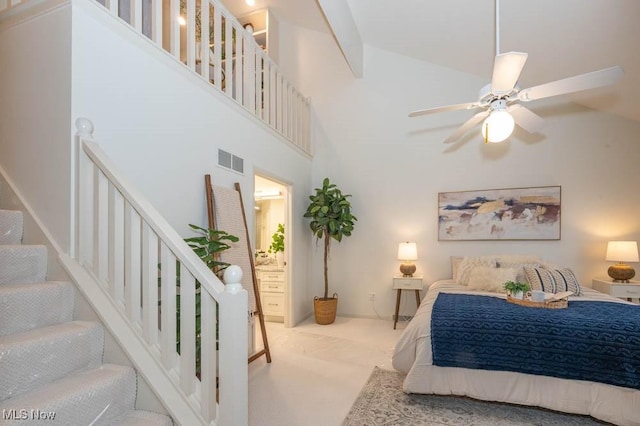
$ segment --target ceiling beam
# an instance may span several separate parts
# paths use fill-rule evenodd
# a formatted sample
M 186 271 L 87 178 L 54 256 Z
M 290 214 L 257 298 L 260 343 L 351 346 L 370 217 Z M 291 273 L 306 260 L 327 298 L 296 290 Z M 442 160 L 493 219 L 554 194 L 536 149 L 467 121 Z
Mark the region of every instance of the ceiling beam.
M 361 78 L 363 75 L 363 44 L 358 30 L 346 0 L 316 0 L 331 30 L 336 41 L 353 73 L 356 78 Z

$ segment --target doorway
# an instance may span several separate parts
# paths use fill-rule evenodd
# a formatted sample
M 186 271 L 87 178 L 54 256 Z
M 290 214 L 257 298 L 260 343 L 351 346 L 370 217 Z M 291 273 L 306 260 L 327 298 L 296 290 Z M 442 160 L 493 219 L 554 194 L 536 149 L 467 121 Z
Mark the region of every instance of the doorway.
M 264 175 L 255 174 L 254 179 L 254 220 L 255 264 L 264 316 L 266 321 L 281 322 L 288 326 L 290 277 L 288 255 L 292 251 L 289 245 L 289 187 L 284 184 Z

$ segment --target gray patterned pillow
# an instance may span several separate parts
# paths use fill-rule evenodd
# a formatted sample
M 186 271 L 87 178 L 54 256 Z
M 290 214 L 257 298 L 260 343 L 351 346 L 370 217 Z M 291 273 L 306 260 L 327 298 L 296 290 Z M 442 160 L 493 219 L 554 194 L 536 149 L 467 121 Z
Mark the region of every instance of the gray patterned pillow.
M 569 268 L 557 269 L 551 269 L 524 267 L 524 272 L 527 280 L 531 286 L 531 290 L 539 290 L 551 293 L 557 293 L 567 291 L 572 291 L 577 296 L 582 295 L 582 291 L 581 286 L 578 281 L 573 272 Z
M 517 273 L 515 280 L 519 282 L 523 282 L 523 283 L 527 281 L 524 271 L 524 267 L 532 268 L 536 268 L 540 266 L 538 263 L 530 263 L 512 262 L 508 262 L 498 261 L 498 268 L 504 268 L 515 269 Z

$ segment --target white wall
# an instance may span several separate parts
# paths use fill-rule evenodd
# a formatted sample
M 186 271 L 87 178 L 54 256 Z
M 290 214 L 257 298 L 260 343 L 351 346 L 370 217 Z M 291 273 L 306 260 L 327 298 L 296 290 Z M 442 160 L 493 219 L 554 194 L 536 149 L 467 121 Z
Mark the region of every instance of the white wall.
M 640 124 L 570 104 L 564 99 L 530 104 L 531 108 L 545 119 L 546 125 L 541 135 L 529 135 L 518 129 L 507 143 L 483 145 L 478 128 L 460 143 L 448 147 L 441 142 L 473 113 L 462 111 L 410 119 L 406 114 L 415 109 L 476 100 L 478 88 L 487 83 L 484 79 L 365 45 L 365 74 L 363 79 L 354 79 L 330 35 L 281 24 L 281 51 L 295 51 L 302 64 L 282 62 L 283 67 L 302 91 L 312 97 L 315 125 L 316 154 L 313 166 L 313 182 L 316 187 L 326 175 L 352 197 L 354 212 L 358 219 L 353 236 L 333 245 L 330 263 L 330 291 L 340 294 L 339 315 L 391 317 L 395 306 L 395 295 L 391 289 L 391 277 L 398 273 L 399 262 L 395 259 L 398 243 L 406 240 L 417 241 L 419 250 L 418 271 L 428 283 L 450 276 L 449 256 L 500 253 L 533 253 L 560 265 L 572 268 L 583 283 L 590 285 L 592 278 L 605 276 L 608 265 L 604 260 L 607 241 L 611 239 L 640 239 L 640 142 Z M 562 233 L 560 241 L 439 242 L 437 235 L 437 192 L 547 185 L 562 185 Z M 313 289 L 316 295 L 321 292 L 322 268 L 320 246 L 313 261 Z M 415 312 L 414 295 L 406 294 L 401 315 Z M 370 292 L 378 293 L 373 308 L 366 295 Z
M 204 183 L 204 174 L 211 174 L 214 185 L 230 186 L 240 181 L 249 222 L 249 229 L 253 230 L 253 170 L 257 169 L 291 186 L 293 219 L 290 236 L 295 252 L 291 261 L 293 324 L 310 314 L 308 282 L 308 256 L 311 238 L 305 231 L 302 218 L 306 196 L 310 190 L 310 159 L 289 147 L 272 132 L 248 117 L 247 113 L 220 94 L 197 76 L 188 74 L 183 66 L 166 55 L 160 55 L 149 41 L 138 37 L 127 27 L 114 20 L 91 2 L 83 2 L 74 7 L 73 68 L 73 118 L 86 117 L 92 119 L 96 129 L 94 136 L 106 152 L 178 232 L 190 237 L 189 222 L 203 226 L 207 223 Z M 217 166 L 217 152 L 220 148 L 244 159 L 245 173 L 241 175 Z
M 64 249 L 68 249 L 69 237 L 70 181 L 69 177 L 71 132 L 70 112 L 71 92 L 71 7 L 67 5 L 13 26 L 4 21 L 0 26 L 0 165 L 36 212 L 48 212 L 40 217 L 54 238 L 56 244 Z

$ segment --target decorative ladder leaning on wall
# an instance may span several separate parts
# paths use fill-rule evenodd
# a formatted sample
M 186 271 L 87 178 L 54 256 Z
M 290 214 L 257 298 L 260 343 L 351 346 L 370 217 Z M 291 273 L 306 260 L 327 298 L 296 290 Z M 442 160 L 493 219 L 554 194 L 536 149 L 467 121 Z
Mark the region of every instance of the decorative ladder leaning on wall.
M 274 62 L 256 42 L 254 38 L 218 0 L 132 0 L 126 3 L 116 0 L 95 0 L 104 5 L 113 16 L 122 18 L 138 33 L 149 38 L 159 47 L 167 51 L 176 59 L 242 106 L 254 116 L 283 136 L 306 154 L 311 155 L 310 134 L 310 102 L 287 80 Z M 163 23 L 168 23 L 169 28 L 163 28 Z
M 248 353 L 247 308 L 247 293 L 240 284 L 224 286 L 157 211 L 119 173 L 92 138 L 93 126 L 89 120 L 81 118 L 76 121 L 76 186 L 72 241 L 76 242 L 69 256 L 61 256 L 62 263 L 141 373 L 164 402 L 173 418 L 180 424 L 248 424 L 248 374 L 246 357 L 237 355 Z M 198 303 L 201 308 L 201 340 L 195 335 Z M 176 344 L 179 336 L 179 349 Z

